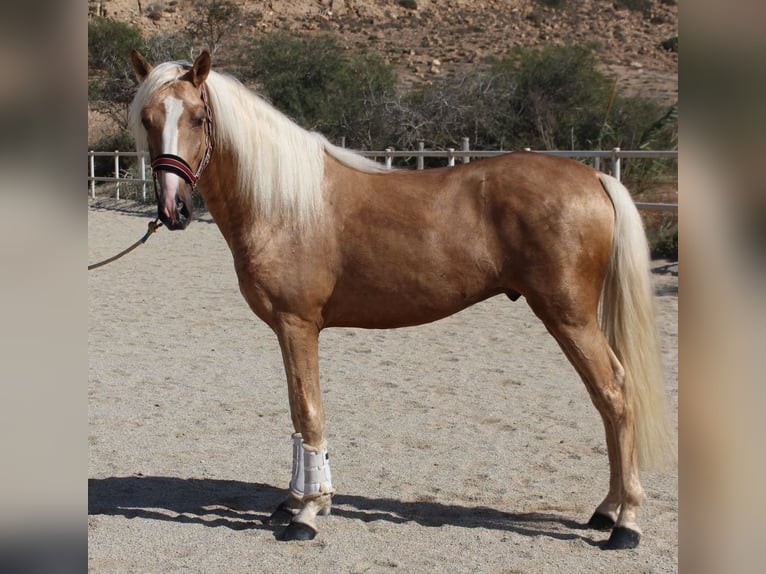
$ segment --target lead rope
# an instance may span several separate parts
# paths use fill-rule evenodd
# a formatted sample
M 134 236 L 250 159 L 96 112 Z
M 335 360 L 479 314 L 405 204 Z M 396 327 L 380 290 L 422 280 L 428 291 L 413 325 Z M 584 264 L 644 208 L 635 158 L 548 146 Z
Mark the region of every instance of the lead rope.
M 142 238 L 126 249 L 119 253 L 109 258 L 94 264 L 88 266 L 89 271 L 105 265 L 118 259 L 129 253 L 139 246 L 145 243 L 148 239 L 162 224 L 159 219 L 155 219 L 155 221 L 149 222 L 147 231 Z

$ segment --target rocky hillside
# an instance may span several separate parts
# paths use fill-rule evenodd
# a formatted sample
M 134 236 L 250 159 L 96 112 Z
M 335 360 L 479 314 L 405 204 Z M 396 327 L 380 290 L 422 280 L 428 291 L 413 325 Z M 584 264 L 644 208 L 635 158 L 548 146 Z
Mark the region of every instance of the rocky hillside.
M 330 33 L 336 35 L 349 50 L 374 49 L 383 54 L 397 70 L 405 85 L 431 80 L 438 76 L 457 74 L 468 67 L 481 65 L 485 57 L 503 55 L 516 46 L 534 46 L 551 43 L 565 45 L 589 43 L 596 47 L 605 71 L 619 80 L 626 91 L 671 104 L 678 99 L 678 54 L 662 47 L 663 42 L 677 36 L 678 10 L 676 0 L 633 0 L 632 4 L 646 5 L 646 10 L 638 11 L 617 7 L 631 3 L 627 0 L 263 0 L 240 2 L 246 15 L 238 29 L 226 38 L 233 48 L 243 39 L 266 31 L 283 30 L 311 33 Z M 187 26 L 194 0 L 89 0 L 89 12 L 136 25 L 149 35 L 164 31 L 181 31 Z M 225 44 L 215 57 L 225 59 L 227 51 Z

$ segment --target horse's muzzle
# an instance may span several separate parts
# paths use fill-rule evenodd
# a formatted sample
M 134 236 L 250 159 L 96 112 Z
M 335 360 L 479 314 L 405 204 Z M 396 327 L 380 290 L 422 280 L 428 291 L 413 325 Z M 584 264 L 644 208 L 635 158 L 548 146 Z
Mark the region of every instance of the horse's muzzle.
M 191 221 L 193 216 L 191 202 L 191 198 L 184 198 L 181 192 L 176 192 L 172 201 L 161 201 L 158 197 L 158 216 L 161 222 L 170 230 L 181 230 L 186 228 Z
M 158 217 L 169 230 L 177 230 L 186 228 L 192 219 L 192 193 L 198 178 L 187 162 L 178 156 L 170 154 L 161 154 L 151 164 L 159 183 L 159 190 L 155 179 L 155 190 L 158 206 Z

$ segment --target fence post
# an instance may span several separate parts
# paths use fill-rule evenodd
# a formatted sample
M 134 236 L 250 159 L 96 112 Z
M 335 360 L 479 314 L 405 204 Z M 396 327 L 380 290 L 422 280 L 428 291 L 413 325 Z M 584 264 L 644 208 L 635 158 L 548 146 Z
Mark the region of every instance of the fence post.
M 385 150 L 386 153 L 385 158 L 385 165 L 387 169 L 392 169 L 392 157 L 393 148 L 388 146 Z
M 612 149 L 613 169 L 613 175 L 619 182 L 621 179 L 621 165 L 620 158 L 618 155 L 620 151 L 620 147 L 616 147 Z
M 92 149 L 89 152 L 89 167 L 90 175 L 91 181 L 90 179 L 91 195 L 92 199 L 95 199 L 96 195 L 95 194 L 95 155 Z
M 146 199 L 146 167 L 145 156 L 141 153 L 140 160 L 140 170 L 142 182 L 142 199 L 145 203 Z
M 454 154 L 455 149 L 453 148 L 448 148 L 448 167 L 453 167 L 455 164 L 455 158 L 453 154 Z
M 467 152 L 470 150 L 469 142 L 469 138 L 467 137 L 463 137 L 461 143 L 461 147 L 462 151 Z M 470 162 L 470 157 L 467 155 L 465 155 L 462 160 L 463 163 L 466 164 Z
M 425 149 L 424 145 L 424 141 L 419 141 L 417 145 L 418 152 L 420 152 L 417 157 L 417 170 L 424 170 L 424 158 L 422 153 Z
M 115 175 L 113 176 L 117 179 L 116 194 L 116 199 L 119 200 L 120 198 L 119 165 L 119 151 L 115 149 L 114 164 L 114 171 Z
M 601 159 L 599 156 L 595 156 L 597 157 L 594 157 L 594 169 L 598 170 L 596 171 L 601 171 Z

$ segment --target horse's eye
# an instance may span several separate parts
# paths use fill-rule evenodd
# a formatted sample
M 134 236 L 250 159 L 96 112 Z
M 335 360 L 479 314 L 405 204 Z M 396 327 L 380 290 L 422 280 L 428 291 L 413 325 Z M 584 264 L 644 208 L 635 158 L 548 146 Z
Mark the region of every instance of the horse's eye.
M 192 126 L 193 128 L 197 128 L 201 127 L 204 123 L 205 119 L 204 117 L 200 117 L 198 118 L 194 118 L 192 121 Z

